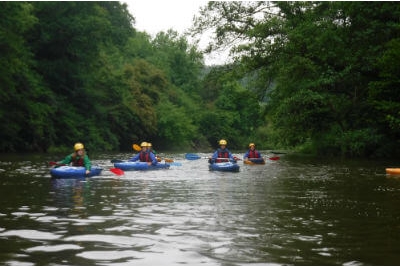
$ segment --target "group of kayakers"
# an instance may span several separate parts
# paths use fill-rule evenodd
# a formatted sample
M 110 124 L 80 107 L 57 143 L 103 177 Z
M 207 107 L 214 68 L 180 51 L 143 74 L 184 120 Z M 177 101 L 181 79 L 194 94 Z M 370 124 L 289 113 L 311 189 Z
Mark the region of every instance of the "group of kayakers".
M 62 160 L 57 162 L 57 165 L 67 165 L 71 164 L 73 166 L 84 166 L 86 170 L 86 175 L 90 173 L 91 167 L 91 162 L 88 156 L 85 151 L 83 143 L 76 143 L 74 146 L 74 152 L 68 155 Z M 150 165 L 156 165 L 158 161 L 154 151 L 152 148 L 152 144 L 148 142 L 142 142 L 140 146 L 140 151 L 134 156 L 127 161 L 137 161 L 146 162 Z M 236 162 L 237 160 L 227 148 L 227 141 L 224 139 L 220 139 L 219 144 L 220 148 L 217 149 L 209 159 L 209 163 L 215 163 L 227 161 Z M 244 155 L 243 159 L 246 160 L 254 158 L 261 158 L 261 153 L 255 149 L 255 144 L 250 142 L 248 151 Z
M 217 149 L 209 159 L 209 163 L 216 163 L 229 161 L 234 162 L 238 161 L 237 160 L 237 158 L 233 156 L 231 152 L 227 149 L 227 142 L 224 138 L 219 141 L 220 148 Z M 250 142 L 248 151 L 244 154 L 243 160 L 248 160 L 252 158 L 262 158 L 260 152 L 255 149 L 255 144 Z

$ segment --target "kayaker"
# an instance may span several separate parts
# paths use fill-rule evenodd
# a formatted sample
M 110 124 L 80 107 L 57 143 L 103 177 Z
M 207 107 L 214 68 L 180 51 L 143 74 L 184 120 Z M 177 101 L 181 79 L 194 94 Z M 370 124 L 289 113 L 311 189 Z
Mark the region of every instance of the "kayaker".
M 257 150 L 255 149 L 255 145 L 254 143 L 250 143 L 249 146 L 249 150 L 244 154 L 243 159 L 246 160 L 253 158 L 261 158 L 261 153 Z
M 148 144 L 148 150 L 153 153 L 156 158 L 158 162 L 161 162 L 161 158 L 157 156 L 157 152 L 152 148 L 152 144 L 150 142 L 146 143 Z
M 235 159 L 230 151 L 226 148 L 227 144 L 227 141 L 223 139 L 222 138 L 219 142 L 220 148 L 217 149 L 209 160 L 209 163 L 215 163 L 231 161 L 236 163 L 236 159 Z
M 149 166 L 151 165 L 155 165 L 157 164 L 157 160 L 154 154 L 149 150 L 147 142 L 142 142 L 141 145 L 140 144 L 142 150 L 129 160 L 135 162 L 133 161 L 147 162 Z
M 67 165 L 72 164 L 72 166 L 81 166 L 85 167 L 86 171 L 86 175 L 90 173 L 91 167 L 91 162 L 88 156 L 85 151 L 84 146 L 82 143 L 76 143 L 74 146 L 74 150 L 75 152 L 65 157 L 62 161 L 58 161 L 56 165 L 63 165 L 63 164 Z

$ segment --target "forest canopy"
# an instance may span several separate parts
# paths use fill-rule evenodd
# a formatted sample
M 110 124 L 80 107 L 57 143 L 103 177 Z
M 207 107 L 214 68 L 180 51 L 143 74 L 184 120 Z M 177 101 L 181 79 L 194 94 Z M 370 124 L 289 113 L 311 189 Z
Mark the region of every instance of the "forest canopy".
M 0 151 L 9 152 L 69 150 L 78 140 L 94 151 L 130 150 L 133 143 L 150 140 L 157 149 L 172 150 L 208 150 L 216 147 L 219 139 L 227 139 L 231 149 L 246 149 L 248 142 L 255 142 L 259 149 L 291 149 L 322 155 L 361 157 L 377 157 L 400 156 L 400 104 L 398 59 L 400 55 L 399 17 L 400 11 L 398 2 L 260 2 L 210 2 L 200 10 L 191 30 L 194 37 L 202 38 L 202 32 L 212 30 L 214 35 L 207 51 L 203 51 L 173 30 L 158 33 L 154 38 L 135 29 L 135 18 L 129 14 L 126 4 L 118 2 L 0 2 L 2 16 L 0 20 L 1 83 L 0 114 L 1 136 Z M 230 48 L 232 63 L 219 66 L 205 66 L 202 53 Z

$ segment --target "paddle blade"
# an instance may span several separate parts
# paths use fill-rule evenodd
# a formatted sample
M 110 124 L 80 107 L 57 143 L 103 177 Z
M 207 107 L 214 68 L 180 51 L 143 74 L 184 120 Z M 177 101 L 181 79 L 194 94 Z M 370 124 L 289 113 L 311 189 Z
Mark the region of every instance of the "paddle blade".
M 134 150 L 138 152 L 141 151 L 141 147 L 139 145 L 135 144 L 132 145 L 132 146 Z
M 188 154 L 185 154 L 185 158 L 188 160 L 196 160 L 201 158 L 199 155 L 190 153 L 186 153 Z
M 57 162 L 51 161 L 49 163 L 50 166 L 58 165 Z
M 111 168 L 110 171 L 117 175 L 119 175 L 119 176 L 124 174 L 124 171 L 118 168 Z
M 278 160 L 281 158 L 279 156 L 275 156 L 273 157 L 269 157 L 270 160 Z
M 166 161 L 164 162 L 172 163 L 170 162 L 175 162 L 173 161 L 175 160 L 168 158 L 163 159 Z

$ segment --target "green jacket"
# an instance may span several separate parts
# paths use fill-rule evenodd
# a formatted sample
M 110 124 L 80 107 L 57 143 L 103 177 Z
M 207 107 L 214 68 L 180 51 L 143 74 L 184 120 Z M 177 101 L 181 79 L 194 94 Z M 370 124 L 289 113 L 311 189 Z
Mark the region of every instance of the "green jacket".
M 64 158 L 62 161 L 57 162 L 57 164 L 64 164 L 69 165 L 71 162 L 73 166 L 84 166 L 86 170 L 91 170 L 91 162 L 89 158 L 86 154 L 83 157 L 83 162 L 79 155 L 76 155 L 74 163 L 73 161 L 73 157 L 74 153 L 72 153 Z M 80 164 L 81 161 L 83 165 Z

